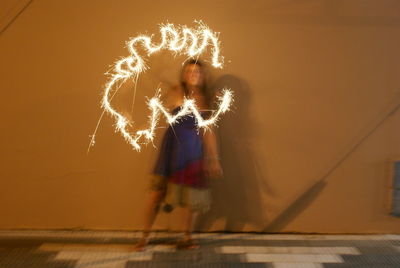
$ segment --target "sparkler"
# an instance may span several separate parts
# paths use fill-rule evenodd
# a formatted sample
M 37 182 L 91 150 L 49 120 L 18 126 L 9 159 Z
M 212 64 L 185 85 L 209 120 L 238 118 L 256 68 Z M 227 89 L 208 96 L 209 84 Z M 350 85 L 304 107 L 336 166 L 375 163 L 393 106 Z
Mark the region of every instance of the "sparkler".
M 148 105 L 151 111 L 149 128 L 137 131 L 133 134 L 129 132 L 127 128 L 133 124 L 130 121 L 112 107 L 111 101 L 122 84 L 129 78 L 134 77 L 135 89 L 138 76 L 148 68 L 137 49 L 138 45 L 142 45 L 148 56 L 163 49 L 166 49 L 177 54 L 182 54 L 191 58 L 199 55 L 204 52 L 209 45 L 211 45 L 211 58 L 212 66 L 216 68 L 222 68 L 223 58 L 220 54 L 218 35 L 207 27 L 204 23 L 200 21 L 196 29 L 188 28 L 185 26 L 180 26 L 176 27 L 172 24 L 161 25 L 160 29 L 161 37 L 161 41 L 158 45 L 154 45 L 152 41 L 152 36 L 141 35 L 131 39 L 127 43 L 127 47 L 130 53 L 128 57 L 123 58 L 115 63 L 114 68 L 114 72 L 105 86 L 104 92 L 101 103 L 103 110 L 91 139 L 88 150 L 94 145 L 96 132 L 100 122 L 105 112 L 109 113 L 116 121 L 116 131 L 120 132 L 125 139 L 135 150 L 140 151 L 141 147 L 139 141 L 143 136 L 145 143 L 153 142 L 154 135 L 161 113 L 165 116 L 169 124 L 174 124 L 179 118 L 192 113 L 196 119 L 198 128 L 206 128 L 216 123 L 220 115 L 227 111 L 232 101 L 232 92 L 228 89 L 222 90 L 222 96 L 218 97 L 219 101 L 219 105 L 217 110 L 212 112 L 211 116 L 207 120 L 203 119 L 193 99 L 184 99 L 182 108 L 176 115 L 171 115 L 162 104 L 158 94 L 149 100 Z

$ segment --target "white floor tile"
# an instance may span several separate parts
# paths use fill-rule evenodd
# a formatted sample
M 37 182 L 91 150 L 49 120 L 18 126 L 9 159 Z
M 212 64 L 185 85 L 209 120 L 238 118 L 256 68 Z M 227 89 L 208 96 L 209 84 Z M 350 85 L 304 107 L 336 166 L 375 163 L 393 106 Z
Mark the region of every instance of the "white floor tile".
M 55 257 L 56 260 L 76 260 L 78 264 L 89 263 L 98 263 L 96 262 L 103 263 L 121 262 L 134 261 L 150 261 L 152 258 L 152 252 L 135 252 L 131 253 L 117 252 L 100 252 L 102 251 L 94 252 L 89 252 L 67 251 L 60 251 Z
M 273 263 L 273 267 L 276 268 L 323 268 L 323 265 L 319 263 Z
M 314 254 L 316 255 L 308 254 L 255 254 L 251 253 L 245 255 L 247 262 L 269 262 L 292 263 L 296 262 L 299 263 L 342 263 L 343 259 L 340 256 L 332 254 Z
M 219 248 L 218 247 L 217 252 L 230 254 L 253 253 L 259 254 L 278 253 L 303 254 L 341 254 L 358 255 L 360 254 L 359 250 L 353 247 L 276 247 L 254 246 L 223 246 Z

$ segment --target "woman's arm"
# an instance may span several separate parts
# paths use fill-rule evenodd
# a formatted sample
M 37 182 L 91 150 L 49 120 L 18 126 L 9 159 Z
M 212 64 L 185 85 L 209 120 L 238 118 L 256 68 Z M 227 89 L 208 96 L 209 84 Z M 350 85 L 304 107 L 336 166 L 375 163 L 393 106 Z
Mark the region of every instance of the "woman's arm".
M 203 132 L 204 154 L 205 171 L 207 176 L 212 177 L 220 177 L 222 174 L 222 168 L 220 164 L 220 160 L 218 151 L 217 140 L 215 133 L 215 130 L 213 126 L 210 126 L 209 129 L 208 129 Z

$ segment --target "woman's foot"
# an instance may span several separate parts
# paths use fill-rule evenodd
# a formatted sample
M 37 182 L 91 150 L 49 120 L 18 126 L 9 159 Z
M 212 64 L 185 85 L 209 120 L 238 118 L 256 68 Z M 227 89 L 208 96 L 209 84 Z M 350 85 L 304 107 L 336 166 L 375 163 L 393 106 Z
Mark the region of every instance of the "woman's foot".
M 186 237 L 181 240 L 178 241 L 176 247 L 178 249 L 184 249 L 189 250 L 198 249 L 199 247 L 200 246 L 191 239 L 192 238 L 186 238 Z
M 148 237 L 142 237 L 134 246 L 134 251 L 143 251 L 145 250 L 147 245 L 148 245 Z

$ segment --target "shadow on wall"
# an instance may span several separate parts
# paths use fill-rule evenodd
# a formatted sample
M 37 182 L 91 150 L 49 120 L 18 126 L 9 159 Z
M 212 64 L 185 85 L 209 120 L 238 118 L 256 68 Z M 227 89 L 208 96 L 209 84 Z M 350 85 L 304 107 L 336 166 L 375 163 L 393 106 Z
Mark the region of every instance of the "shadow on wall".
M 316 198 L 322 191 L 326 187 L 326 182 L 323 180 L 319 180 L 312 184 L 305 189 L 302 193 L 289 203 L 289 205 L 280 212 L 272 221 L 268 222 L 266 226 L 263 228 L 262 232 L 273 233 L 279 232 L 283 231 L 285 227 L 304 211 Z
M 210 229 L 216 221 L 224 221 L 223 231 L 243 231 L 247 224 L 261 228 L 265 220 L 265 215 L 262 203 L 262 191 L 269 188 L 265 183 L 266 181 L 258 168 L 257 161 L 252 151 L 251 144 L 252 136 L 255 134 L 256 128 L 250 117 L 249 109 L 251 102 L 251 93 L 247 83 L 232 75 L 224 75 L 215 82 L 212 89 L 219 90 L 223 88 L 230 88 L 233 92 L 235 100 L 232 110 L 223 116 L 219 124 L 218 130 L 221 161 L 224 172 L 223 178 L 215 179 L 211 180 L 211 186 L 213 203 L 210 211 L 199 218 L 198 225 L 196 229 L 205 231 Z
M 275 204 L 266 204 L 262 201 L 267 195 L 269 200 L 273 200 L 275 194 L 268 182 L 271 178 L 266 178 L 268 164 L 262 155 L 253 153 L 252 142 L 257 134 L 257 125 L 252 119 L 249 109 L 251 104 L 251 92 L 247 83 L 237 77 L 230 75 L 224 75 L 217 80 L 213 87 L 216 91 L 225 88 L 229 88 L 233 91 L 235 99 L 233 109 L 222 117 L 219 126 L 219 137 L 221 160 L 224 172 L 223 178 L 212 180 L 211 185 L 213 202 L 210 211 L 199 218 L 196 229 L 206 231 L 210 230 L 216 221 L 224 221 L 223 231 L 246 231 L 247 227 L 254 228 L 263 232 L 280 232 L 312 203 L 325 187 L 325 180 L 321 179 L 307 186 L 284 207 L 278 208 L 278 213 L 269 211 Z

